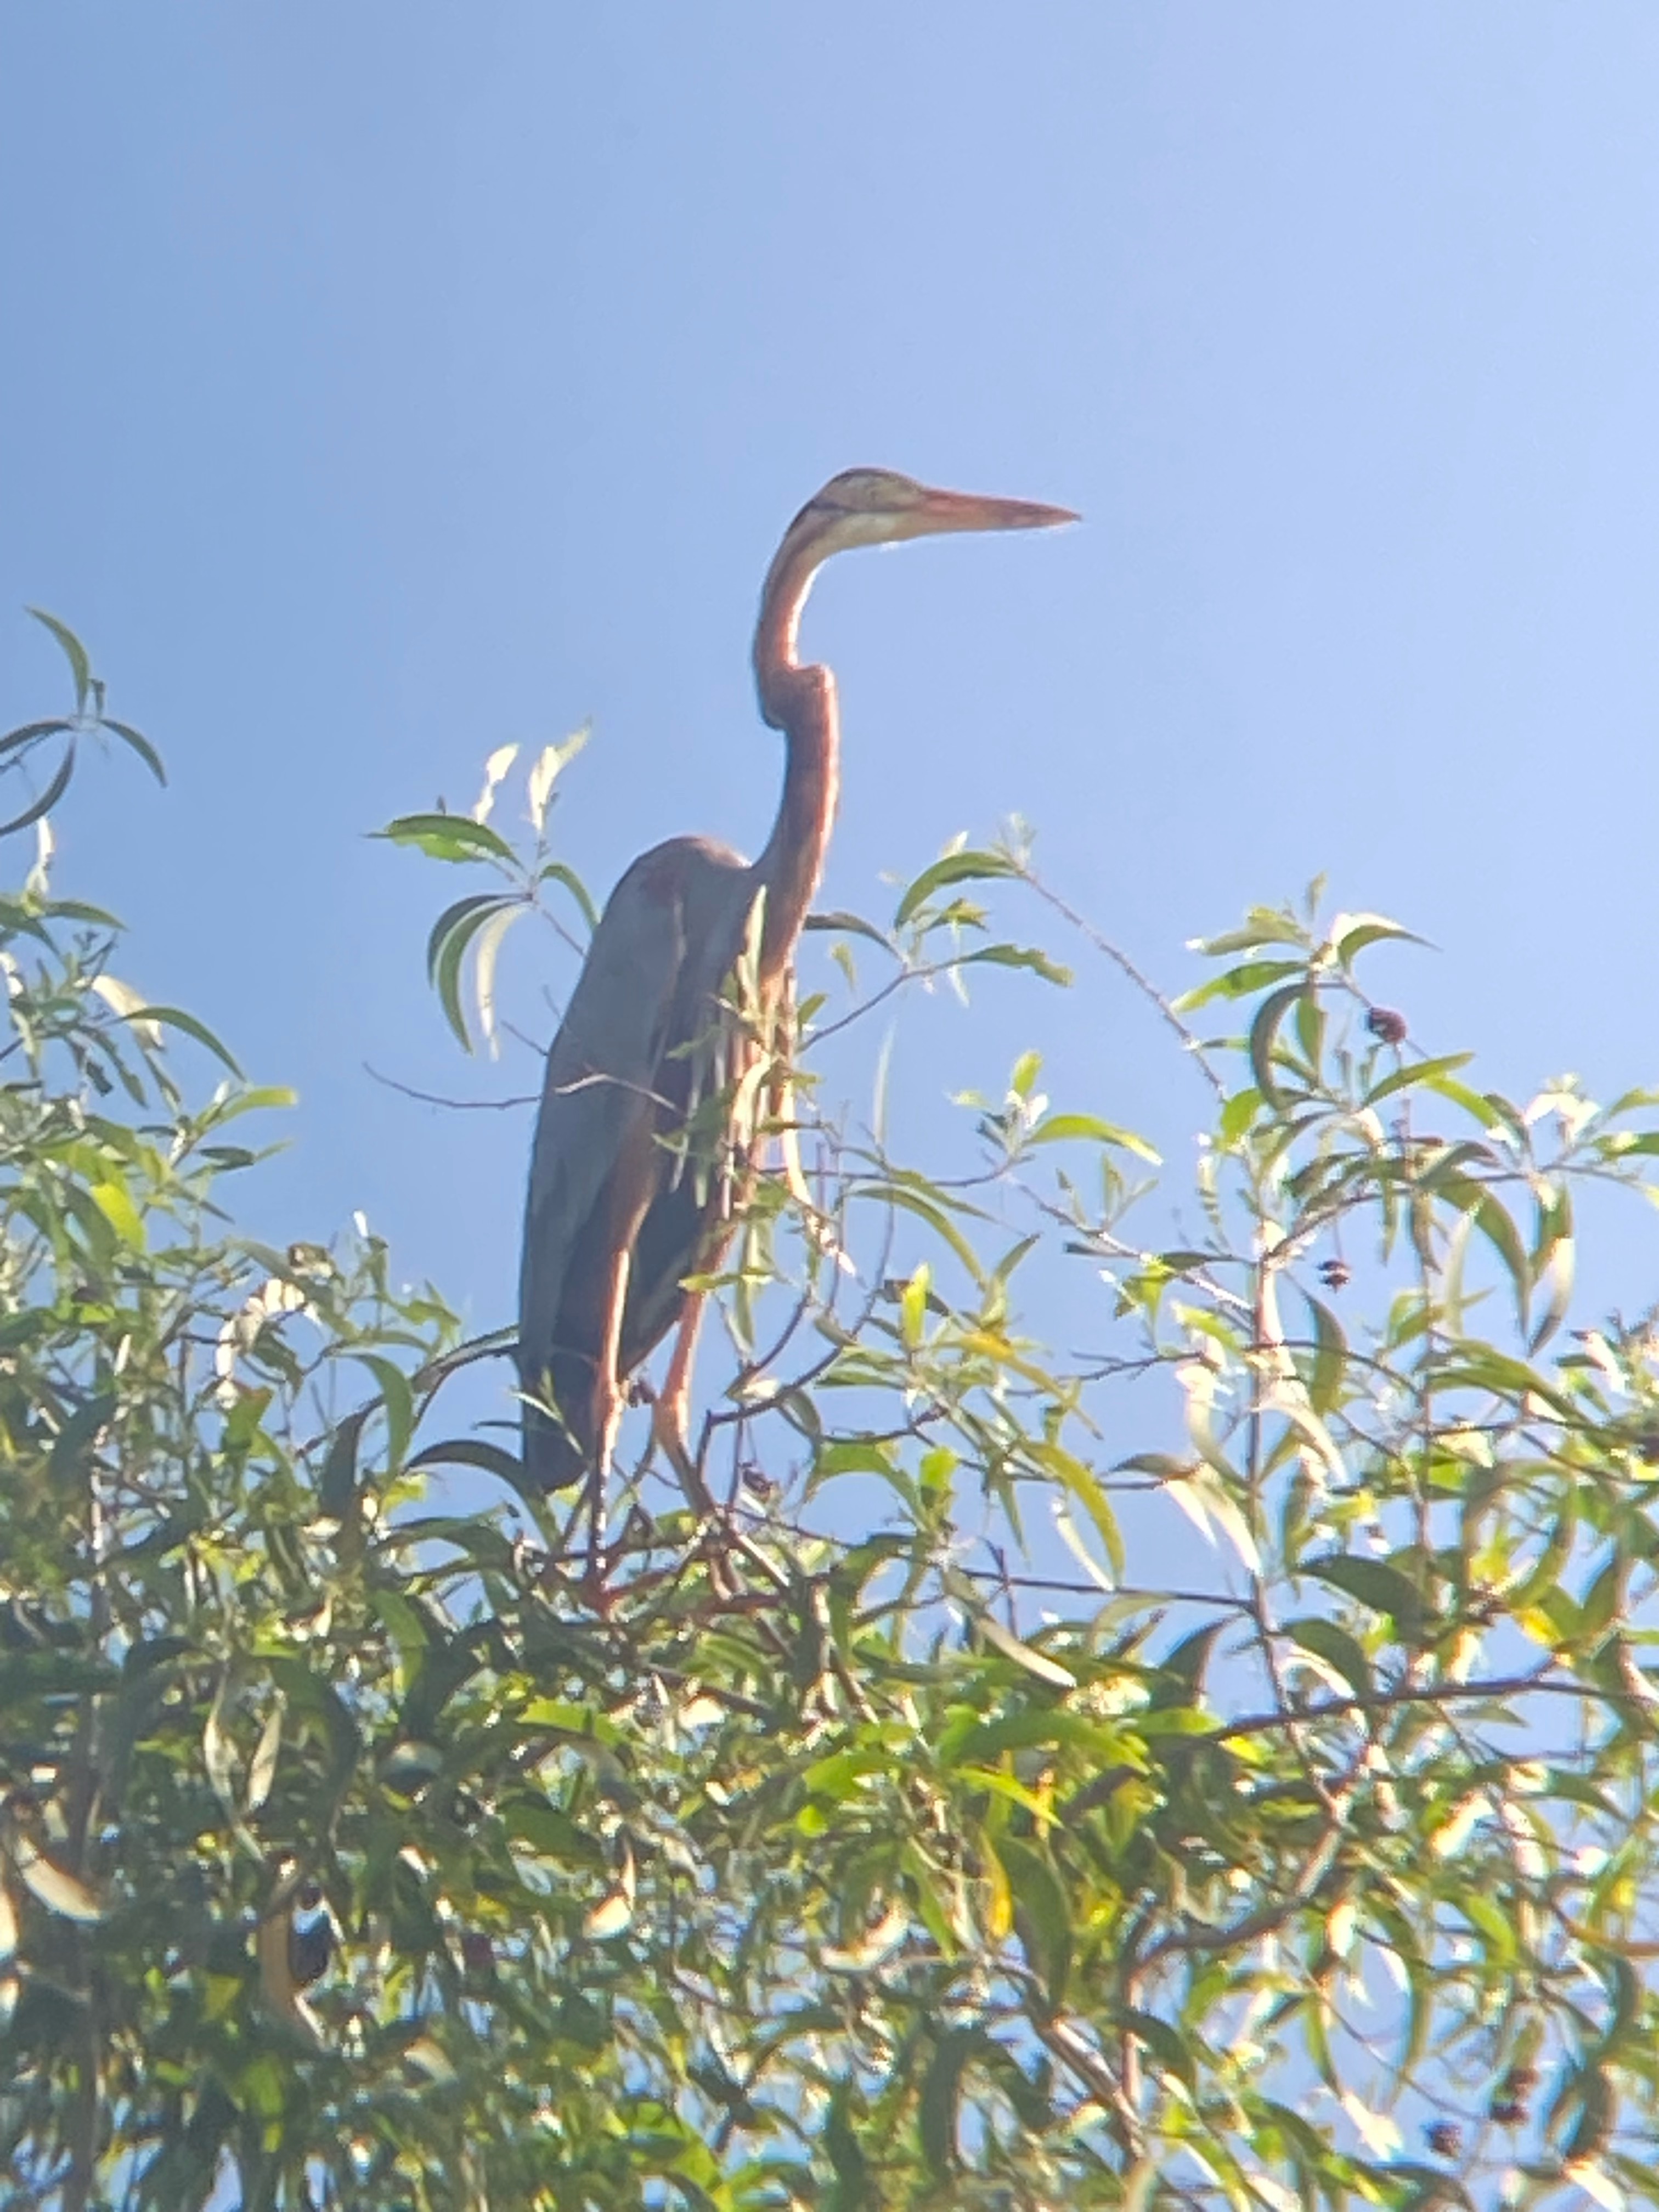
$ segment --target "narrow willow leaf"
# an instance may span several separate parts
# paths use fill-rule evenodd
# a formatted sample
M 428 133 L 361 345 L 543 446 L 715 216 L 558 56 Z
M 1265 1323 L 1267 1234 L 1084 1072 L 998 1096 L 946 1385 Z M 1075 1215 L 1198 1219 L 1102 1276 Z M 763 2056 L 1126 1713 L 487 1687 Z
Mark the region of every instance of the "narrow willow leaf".
M 466 1466 L 492 1474 L 516 1486 L 523 1478 L 522 1464 L 516 1455 L 483 1439 L 467 1437 L 452 1438 L 425 1447 L 407 1461 L 406 1472 L 414 1473 L 444 1465 Z
M 933 2174 L 942 2179 L 953 2172 L 957 2162 L 958 2113 L 963 2071 L 981 2039 L 982 2032 L 975 2028 L 950 2029 L 941 2037 L 923 2079 L 918 2112 L 918 2125 L 924 2156 Z
M 1160 1155 L 1143 1139 L 1126 1128 L 1090 1114 L 1066 1113 L 1047 1116 L 1029 1133 L 1026 1141 L 1032 1145 L 1073 1140 L 1098 1142 L 1127 1150 L 1154 1166 L 1162 1164 Z
M 963 850 L 946 854 L 917 876 L 902 895 L 895 911 L 892 926 L 895 930 L 902 928 L 936 891 L 961 882 L 1006 878 L 1018 876 L 1020 872 L 1015 863 L 1005 855 L 984 850 Z
M 189 1013 L 172 1006 L 150 1003 L 139 1007 L 126 1017 L 134 1025 L 159 1024 L 176 1029 L 205 1048 L 240 1079 L 243 1070 L 228 1050 L 209 1028 Z
M 1299 960 L 1257 960 L 1235 967 L 1179 995 L 1173 1002 L 1173 1011 L 1182 1015 L 1219 1000 L 1231 1000 L 1252 995 L 1289 975 L 1305 974 L 1305 963 Z
M 1048 1856 L 1032 1844 L 1006 1835 L 999 1845 L 1009 1884 L 1018 1911 L 1020 1936 L 1051 2005 L 1059 2006 L 1065 1999 L 1073 1952 L 1072 1916 L 1064 1888 Z
M 1304 1294 L 1313 1326 L 1316 1350 L 1307 1386 L 1310 1402 L 1314 1412 L 1322 1417 L 1329 1413 L 1339 1401 L 1347 1368 L 1348 1349 L 1345 1333 L 1333 1311 L 1322 1302 Z
M 30 606 L 24 611 L 48 630 L 58 643 L 70 664 L 76 690 L 77 712 L 83 711 L 92 681 L 89 659 L 86 649 L 71 629 L 58 618 L 40 608 Z
M 1034 1440 L 1030 1447 L 1031 1457 L 1082 1505 L 1099 1535 L 1115 1577 L 1121 1583 L 1126 1572 L 1126 1553 L 1116 1517 L 1097 1477 L 1085 1464 L 1054 1443 Z
M 113 733 L 132 750 L 149 769 L 158 782 L 165 787 L 167 781 L 163 763 L 157 750 L 141 732 L 131 725 L 106 715 L 100 716 L 99 726 Z
M 66 790 L 73 775 L 76 760 L 75 742 L 71 739 L 56 771 L 43 793 L 15 816 L 0 824 L 0 837 L 31 826 L 45 817 Z
M 1040 1680 L 1065 1691 L 1077 1688 L 1077 1677 L 1062 1665 L 1016 1637 L 988 1613 L 975 1616 L 975 1626 L 994 1649 Z
M 915 1350 L 922 1340 L 932 1270 L 925 1261 L 919 1265 L 906 1285 L 900 1297 L 901 1328 L 903 1340 L 908 1349 Z
M 890 936 L 859 915 L 845 909 L 816 911 L 807 916 L 802 926 L 805 932 L 833 933 L 862 938 L 875 944 L 896 957 L 899 957 L 898 949 Z
M 429 932 L 427 946 L 427 969 L 428 981 L 435 984 L 439 963 L 443 949 L 452 933 L 471 916 L 490 910 L 500 902 L 501 894 L 486 892 L 468 895 L 453 902 L 440 914 Z
M 562 862 L 548 861 L 538 871 L 536 879 L 538 884 L 546 882 L 556 883 L 568 893 L 578 908 L 590 934 L 599 927 L 599 912 L 585 884 L 574 871 Z
M 1421 945 L 1427 941 L 1386 917 L 1375 913 L 1341 914 L 1334 918 L 1327 938 L 1340 963 L 1349 968 L 1359 952 L 1373 943 L 1388 939 Z
M 1030 971 L 1058 988 L 1069 988 L 1074 981 L 1073 970 L 1055 960 L 1040 948 L 1000 943 L 969 951 L 952 964 L 956 967 L 987 964 Z
M 76 1922 L 89 1923 L 101 1919 L 103 1908 L 82 1879 L 46 1857 L 27 1837 L 15 1838 L 11 1849 L 12 1862 L 18 1876 L 41 1905 L 57 1915 Z
M 249 1815 L 256 1813 L 267 1802 L 275 1778 L 282 1737 L 283 1710 L 281 1701 L 275 1703 L 262 1729 L 249 1769 L 245 1806 Z
M 499 1057 L 495 992 L 495 972 L 500 948 L 507 933 L 526 909 L 517 902 L 502 904 L 478 927 L 474 942 L 474 994 L 483 1042 L 491 1059 Z
M 125 1243 L 136 1252 L 143 1253 L 146 1242 L 143 1221 L 125 1184 L 112 1178 L 88 1184 L 88 1195 Z
M 487 823 L 500 785 L 517 757 L 520 749 L 516 743 L 509 743 L 493 750 L 487 758 L 480 795 L 471 811 L 471 818 L 477 823 Z
M 465 816 L 429 811 L 396 818 L 377 835 L 388 842 L 416 848 L 430 858 L 456 863 L 483 859 L 496 860 L 510 867 L 516 865 L 512 846 L 492 829 Z
M 1304 1559 L 1302 1571 L 1340 1589 L 1373 1611 L 1393 1618 L 1402 1635 L 1409 1640 L 1421 1633 L 1425 1608 L 1420 1591 L 1401 1571 L 1382 1560 L 1329 1553 Z
M 76 726 L 71 720 L 58 717 L 30 722 L 15 727 L 0 736 L 0 760 L 9 753 L 26 750 L 48 736 L 70 734 Z
M 415 1419 L 413 1397 L 409 1378 L 393 1361 L 378 1353 L 357 1352 L 352 1356 L 370 1370 L 380 1387 L 387 1426 L 387 1470 L 392 1473 L 401 1468 L 412 1435 Z
M 443 1012 L 459 1041 L 469 1053 L 473 1048 L 460 1000 L 460 975 L 466 953 L 481 931 L 501 912 L 516 910 L 520 902 L 511 895 L 486 895 L 453 923 L 436 951 L 433 978 Z
M 1271 994 L 1257 1012 L 1249 1031 L 1248 1050 L 1257 1090 L 1269 1104 L 1278 1108 L 1285 1101 L 1273 1069 L 1273 1058 L 1279 1028 L 1288 1012 L 1302 994 L 1304 985 L 1288 985 Z
M 1472 1052 L 1460 1052 L 1402 1066 L 1378 1081 L 1365 1095 L 1363 1103 L 1369 1106 L 1401 1091 L 1428 1085 L 1468 1065 L 1474 1058 Z
M 1284 1622 L 1282 1632 L 1300 1646 L 1330 1665 L 1357 1697 L 1368 1699 L 1374 1692 L 1374 1684 L 1369 1662 L 1357 1639 L 1337 1624 L 1317 1615 Z
M 1109 1595 L 1115 1595 L 1116 1585 L 1085 1544 L 1064 1504 L 1057 1499 L 1053 1507 L 1054 1522 L 1058 1532 L 1081 1568 L 1103 1592 Z
M 582 725 L 564 741 L 546 745 L 530 770 L 526 786 L 529 819 L 538 838 L 542 835 L 554 783 L 562 771 L 583 751 L 592 735 L 592 723 Z

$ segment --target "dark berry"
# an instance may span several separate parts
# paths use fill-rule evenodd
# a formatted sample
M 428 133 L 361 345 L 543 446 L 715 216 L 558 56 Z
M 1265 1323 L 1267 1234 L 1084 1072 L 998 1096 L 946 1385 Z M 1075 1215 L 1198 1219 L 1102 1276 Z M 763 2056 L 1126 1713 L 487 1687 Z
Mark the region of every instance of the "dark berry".
M 1340 1291 L 1351 1279 L 1351 1270 L 1342 1258 L 1334 1256 L 1322 1261 L 1318 1269 L 1319 1277 L 1324 1286 L 1334 1291 Z
M 295 1985 L 304 1989 L 317 1981 L 327 1969 L 332 1949 L 332 1931 L 328 1919 L 321 1918 L 303 1926 L 295 1926 L 290 1929 L 289 1946 L 289 1968 Z
M 1405 1041 L 1408 1033 L 1408 1026 L 1406 1018 L 1395 1010 L 1378 1006 L 1369 1009 L 1364 1021 L 1368 1030 L 1383 1044 L 1397 1048 Z

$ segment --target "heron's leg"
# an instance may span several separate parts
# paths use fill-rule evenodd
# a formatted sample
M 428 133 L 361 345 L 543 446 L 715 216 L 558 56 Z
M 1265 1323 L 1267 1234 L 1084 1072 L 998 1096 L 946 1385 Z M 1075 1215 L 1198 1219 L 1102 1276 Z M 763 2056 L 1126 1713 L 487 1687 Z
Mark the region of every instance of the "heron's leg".
M 713 1502 L 689 1446 L 689 1406 L 692 1373 L 705 1303 L 704 1294 L 689 1292 L 666 1376 L 656 1398 L 653 1418 L 653 1436 L 672 1466 L 693 1510 L 702 1516 L 713 1510 Z

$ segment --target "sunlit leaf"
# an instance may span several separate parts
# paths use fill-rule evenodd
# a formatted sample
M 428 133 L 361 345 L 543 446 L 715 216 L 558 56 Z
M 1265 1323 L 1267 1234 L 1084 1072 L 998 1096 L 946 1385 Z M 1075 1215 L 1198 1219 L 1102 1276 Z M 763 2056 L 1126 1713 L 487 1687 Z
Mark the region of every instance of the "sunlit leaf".
M 89 658 L 84 647 L 71 629 L 58 618 L 40 608 L 30 606 L 25 611 L 50 632 L 62 649 L 70 665 L 76 691 L 77 713 L 84 709 L 92 681 Z
M 896 908 L 892 927 L 896 931 L 903 927 L 937 891 L 959 883 L 1011 878 L 1019 873 L 1017 865 L 1006 856 L 990 851 L 966 849 L 948 854 L 917 875 L 905 891 Z
M 452 862 L 489 859 L 511 866 L 514 857 L 510 844 L 486 823 L 462 816 L 430 812 L 398 817 L 378 835 L 394 843 L 412 847 L 433 859 Z

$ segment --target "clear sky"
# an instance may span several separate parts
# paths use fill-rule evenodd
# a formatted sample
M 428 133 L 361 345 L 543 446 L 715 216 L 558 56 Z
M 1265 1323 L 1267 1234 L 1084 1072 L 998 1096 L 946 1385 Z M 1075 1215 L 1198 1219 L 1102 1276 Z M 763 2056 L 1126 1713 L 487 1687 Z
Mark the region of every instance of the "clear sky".
M 483 1328 L 510 1315 L 529 1115 L 438 1114 L 377 1088 L 362 1066 L 470 1096 L 532 1086 L 528 1057 L 471 1070 L 448 1045 L 421 969 L 426 923 L 464 885 L 363 836 L 400 809 L 471 800 L 487 750 L 597 726 L 560 814 L 562 849 L 602 890 L 635 851 L 679 829 L 762 842 L 780 761 L 752 707 L 746 656 L 756 592 L 781 526 L 827 474 L 855 461 L 1082 508 L 1087 526 L 1054 538 L 960 540 L 836 563 L 812 602 L 808 641 L 842 675 L 847 786 L 825 900 L 874 908 L 952 833 L 1027 815 L 1051 879 L 1164 979 L 1188 979 L 1183 940 L 1328 869 L 1340 903 L 1395 912 L 1437 944 L 1376 971 L 1434 1048 L 1479 1045 L 1487 1079 L 1520 1089 L 1565 1066 L 1604 1089 L 1656 1078 L 1653 758 L 1659 723 L 1659 15 L 1649 3 L 1116 4 L 562 5 L 552 0 L 274 0 L 236 7 L 57 0 L 0 13 L 0 714 L 15 722 L 58 703 L 62 667 L 22 602 L 67 617 L 173 774 L 163 794 L 125 757 L 89 769 L 60 815 L 60 883 L 126 915 L 131 980 L 216 1024 L 258 1078 L 300 1086 L 293 1148 L 253 1202 L 262 1229 L 327 1238 L 358 1206 Z M 1197 1103 L 1145 1008 L 1103 969 L 1067 1002 L 1015 984 L 986 994 L 983 1030 L 938 1006 L 901 1037 L 895 1085 L 918 1114 L 1042 1040 L 1067 1104 L 1183 1132 Z M 1607 1279 L 1638 1302 L 1654 1273 L 1637 1230 Z M 544 952 L 525 935 L 507 954 L 527 1006 Z

